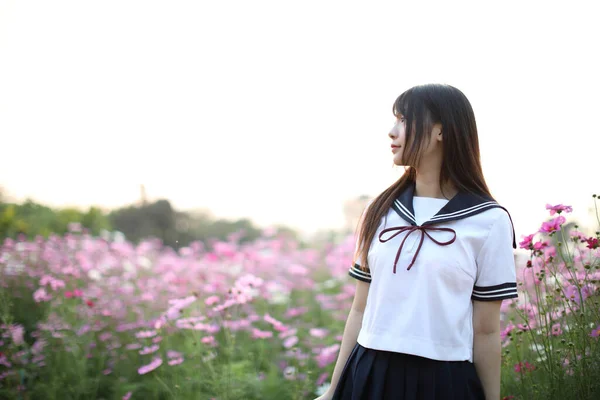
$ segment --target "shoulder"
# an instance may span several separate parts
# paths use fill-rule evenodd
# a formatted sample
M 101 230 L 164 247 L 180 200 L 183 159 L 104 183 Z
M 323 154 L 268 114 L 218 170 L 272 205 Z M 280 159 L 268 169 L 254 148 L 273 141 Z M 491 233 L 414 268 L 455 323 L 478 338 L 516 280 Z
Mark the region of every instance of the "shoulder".
M 492 228 L 497 225 L 506 226 L 511 226 L 511 220 L 509 212 L 503 207 L 497 204 L 497 206 L 490 208 L 479 214 L 477 214 L 483 222 L 487 224 L 489 229 L 493 229 Z
M 516 241 L 515 232 L 512 219 L 508 210 L 503 206 L 492 199 L 488 201 L 482 202 L 469 208 L 470 215 L 466 218 L 467 222 L 462 226 L 468 231 L 470 236 L 478 239 L 482 244 L 490 238 L 499 237 L 512 239 L 512 247 L 516 249 Z
M 495 246 L 503 243 L 509 245 L 513 248 L 516 248 L 516 240 L 514 227 L 511 216 L 507 209 L 499 205 L 474 216 L 476 218 L 478 218 L 479 222 L 478 226 L 479 230 L 478 234 L 483 242 L 482 245 Z

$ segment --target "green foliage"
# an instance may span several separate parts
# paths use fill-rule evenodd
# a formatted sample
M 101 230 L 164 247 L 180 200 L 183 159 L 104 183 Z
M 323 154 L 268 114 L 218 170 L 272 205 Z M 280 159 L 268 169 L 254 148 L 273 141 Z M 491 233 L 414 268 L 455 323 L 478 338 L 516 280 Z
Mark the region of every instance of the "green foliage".
M 53 233 L 61 236 L 68 232 L 71 223 L 77 223 L 95 237 L 105 231 L 115 230 L 123 233 L 127 239 L 135 243 L 148 238 L 159 238 L 164 245 L 177 249 L 196 241 L 204 242 L 209 248 L 212 241 L 217 240 L 225 241 L 232 234 L 242 233 L 241 243 L 252 241 L 260 237 L 262 231 L 246 218 L 235 220 L 218 219 L 202 214 L 198 215 L 174 210 L 168 200 L 161 199 L 155 202 L 138 206 L 132 205 L 116 209 L 107 214 L 97 207 L 91 207 L 86 211 L 70 208 L 55 209 L 27 200 L 23 204 L 4 203 L 0 192 L 0 238 L 16 238 L 21 235 L 31 240 L 37 236 L 47 237 Z M 285 227 L 279 227 L 279 232 L 295 239 L 297 235 L 293 230 Z
M 102 211 L 95 207 L 91 207 L 85 212 L 72 208 L 68 208 L 55 210 L 45 206 L 36 203 L 31 200 L 26 200 L 23 204 L 5 203 L 0 203 L 0 238 L 10 237 L 15 238 L 20 235 L 25 235 L 29 240 L 39 235 L 45 237 L 52 233 L 63 235 L 69 231 L 69 224 L 74 223 L 79 223 L 81 227 L 86 229 L 93 235 L 99 235 L 102 230 L 110 229 L 109 221 Z
M 260 237 L 262 232 L 248 219 L 244 218 L 236 220 L 217 219 L 205 214 L 198 214 L 176 211 L 167 200 L 157 200 L 159 201 L 139 206 L 130 206 L 113 210 L 108 216 L 110 222 L 114 229 L 123 233 L 130 241 L 137 242 L 144 239 L 152 238 L 160 238 L 164 245 L 177 249 L 198 240 L 204 243 L 209 247 L 214 240 L 226 241 L 230 235 L 241 233 L 240 243 L 251 242 Z M 296 233 L 287 227 L 279 227 L 279 233 L 285 232 L 290 238 L 296 238 Z

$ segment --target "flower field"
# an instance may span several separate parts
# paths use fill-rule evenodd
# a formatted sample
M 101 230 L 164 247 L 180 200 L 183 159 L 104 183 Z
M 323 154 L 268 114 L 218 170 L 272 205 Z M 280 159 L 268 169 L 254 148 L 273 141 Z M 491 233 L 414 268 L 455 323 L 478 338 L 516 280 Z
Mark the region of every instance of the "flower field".
M 278 233 L 265 231 L 261 238 L 251 243 L 239 244 L 240 234 L 209 246 L 197 241 L 177 252 L 152 239 L 135 245 L 118 237 L 91 237 L 74 225 L 69 234 L 31 241 L 4 239 L 0 252 L 0 399 L 313 399 L 327 387 L 337 355 L 345 320 L 353 297 L 355 281 L 347 276 L 354 246 L 353 238 L 306 248 Z M 539 231 L 520 240 L 520 247 L 531 255 L 517 269 L 521 298 L 503 303 L 503 395 L 507 399 L 600 399 L 600 283 L 599 232 L 580 232 L 577 227 L 566 228 L 569 206 L 548 206 L 549 218 L 541 223 Z

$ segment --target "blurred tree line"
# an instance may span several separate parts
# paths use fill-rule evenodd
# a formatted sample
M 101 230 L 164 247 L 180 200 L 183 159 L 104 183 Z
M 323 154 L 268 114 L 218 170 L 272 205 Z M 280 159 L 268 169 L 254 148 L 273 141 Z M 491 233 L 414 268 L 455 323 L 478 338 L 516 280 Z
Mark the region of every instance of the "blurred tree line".
M 217 219 L 206 213 L 191 213 L 174 210 L 168 200 L 159 200 L 150 203 L 126 206 L 106 213 L 96 207 L 91 207 L 86 211 L 71 208 L 55 209 L 27 200 L 21 204 L 6 201 L 0 188 L 0 239 L 8 237 L 15 238 L 19 235 L 24 235 L 31 239 L 38 235 L 46 237 L 52 233 L 63 235 L 69 231 L 69 224 L 78 223 L 92 235 L 97 236 L 103 231 L 120 231 L 129 240 L 136 243 L 143 239 L 154 237 L 162 240 L 163 244 L 177 249 L 194 241 L 203 241 L 208 247 L 213 239 L 225 240 L 233 233 L 243 232 L 239 242 L 251 241 L 261 236 L 262 229 L 255 227 L 249 219 L 229 220 Z M 296 239 L 298 234 L 288 227 L 278 227 L 278 231 Z

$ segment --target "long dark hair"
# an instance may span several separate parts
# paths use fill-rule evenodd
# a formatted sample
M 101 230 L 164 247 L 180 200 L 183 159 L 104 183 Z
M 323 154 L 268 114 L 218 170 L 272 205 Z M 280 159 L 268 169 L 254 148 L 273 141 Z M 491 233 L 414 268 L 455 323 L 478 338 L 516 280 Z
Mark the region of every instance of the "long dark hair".
M 381 220 L 387 213 L 394 201 L 405 188 L 416 181 L 416 166 L 421 157 L 421 151 L 431 137 L 430 133 L 434 124 L 441 123 L 443 139 L 443 157 L 440 176 L 440 188 L 451 182 L 457 190 L 492 197 L 485 181 L 481 166 L 478 136 L 475 118 L 471 104 L 461 91 L 449 85 L 437 84 L 427 84 L 413 87 L 401 94 L 394 102 L 392 111 L 395 116 L 403 115 L 406 122 L 406 137 L 402 163 L 408 166 L 405 172 L 398 180 L 376 197 L 365 211 L 358 229 L 358 245 L 357 254 L 360 254 L 360 264 L 363 271 L 368 268 L 367 253 Z

